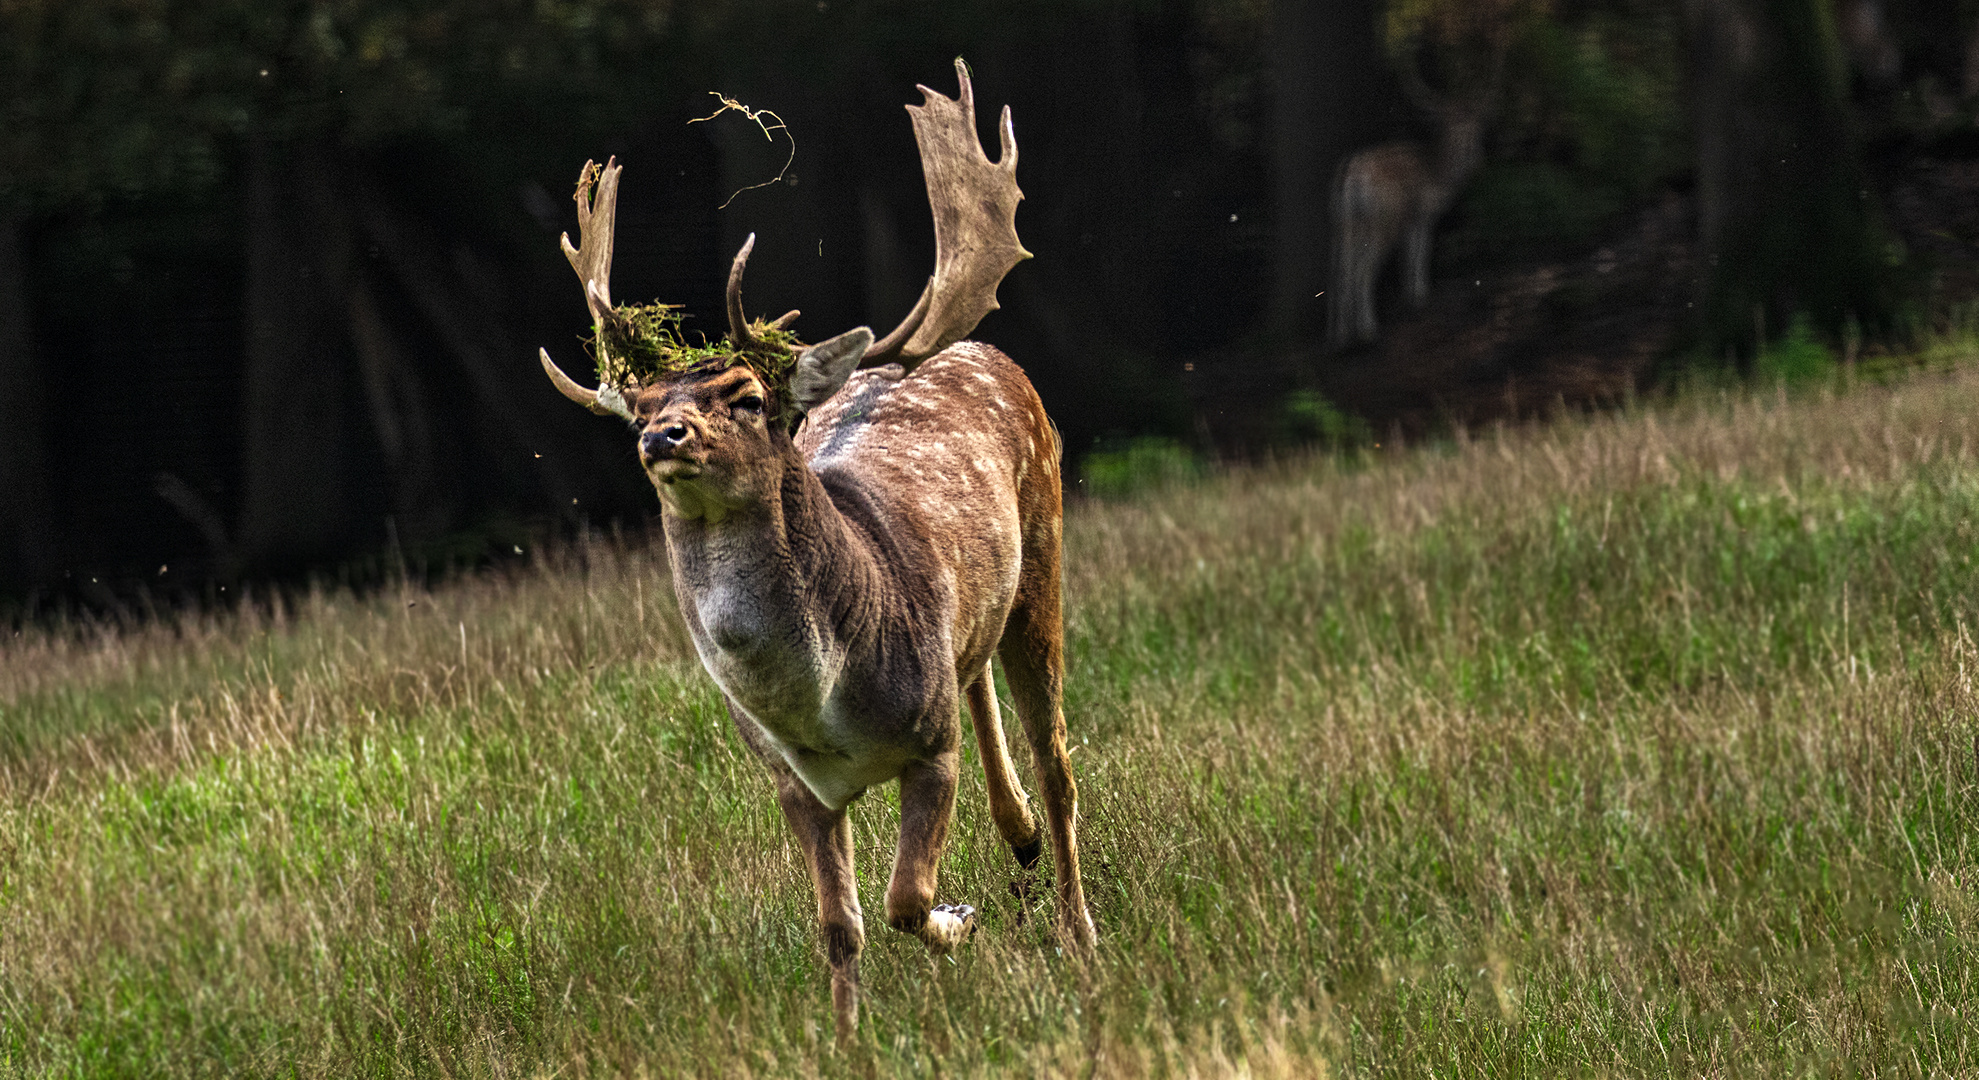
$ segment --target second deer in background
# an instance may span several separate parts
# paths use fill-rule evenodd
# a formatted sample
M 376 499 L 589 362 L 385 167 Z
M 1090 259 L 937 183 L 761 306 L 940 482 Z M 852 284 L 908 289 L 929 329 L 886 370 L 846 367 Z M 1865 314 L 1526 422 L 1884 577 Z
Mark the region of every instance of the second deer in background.
M 1438 134 L 1432 147 L 1415 140 L 1391 141 L 1356 152 L 1342 164 L 1332 190 L 1334 269 L 1329 301 L 1328 346 L 1336 349 L 1376 339 L 1375 284 L 1398 245 L 1402 250 L 1404 292 L 1411 307 L 1421 307 L 1428 299 L 1431 238 L 1436 225 L 1483 162 L 1484 132 L 1497 107 L 1510 35 L 1502 25 L 1490 33 L 1485 77 L 1467 92 L 1437 93 L 1423 80 L 1413 51 L 1397 65 L 1401 84 L 1409 99 L 1435 122 Z

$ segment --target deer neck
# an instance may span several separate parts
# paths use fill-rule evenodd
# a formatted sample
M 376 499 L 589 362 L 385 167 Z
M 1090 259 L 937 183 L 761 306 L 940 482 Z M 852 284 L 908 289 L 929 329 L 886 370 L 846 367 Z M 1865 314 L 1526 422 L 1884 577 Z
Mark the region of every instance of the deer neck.
M 849 659 L 862 655 L 876 627 L 886 583 L 866 537 L 836 506 L 822 483 L 791 446 L 781 446 L 774 480 L 760 498 L 722 513 L 688 517 L 667 509 L 663 522 L 679 603 L 703 664 L 729 697 L 781 744 L 816 748 L 821 714 Z
M 1457 194 L 1483 164 L 1482 123 L 1468 117 L 1445 120 L 1432 166 L 1429 199 L 1438 214 L 1448 209 Z

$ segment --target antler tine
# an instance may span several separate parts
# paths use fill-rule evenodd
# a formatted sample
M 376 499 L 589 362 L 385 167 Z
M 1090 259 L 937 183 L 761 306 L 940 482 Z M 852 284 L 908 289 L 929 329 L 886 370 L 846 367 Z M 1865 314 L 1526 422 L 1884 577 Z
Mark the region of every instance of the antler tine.
M 755 234 L 751 232 L 732 262 L 725 295 L 731 343 L 738 352 L 760 347 L 762 343 L 752 333 L 741 303 L 740 288 L 747 260 L 753 249 Z M 770 323 L 772 329 L 783 330 L 800 315 L 799 311 L 791 310 Z
M 629 404 L 617 387 L 602 385 L 595 390 L 587 389 L 564 373 L 551 359 L 546 349 L 539 348 L 539 360 L 545 372 L 557 389 L 569 399 L 600 415 L 614 415 L 627 420 L 634 419 Z
M 1013 219 L 1022 194 L 1015 181 L 1017 149 L 1009 106 L 1000 115 L 1000 159 L 990 163 L 977 135 L 972 82 L 966 65 L 959 57 L 955 63 L 960 89 L 954 100 L 921 85 L 924 103 L 907 106 L 920 150 L 936 234 L 936 269 L 914 309 L 903 322 L 865 354 L 859 366 L 865 369 L 899 361 L 910 372 L 919 362 L 969 334 L 989 311 L 999 307 L 994 290 L 1012 267 L 1031 255 L 1020 244 Z
M 732 346 L 738 351 L 744 351 L 756 345 L 757 341 L 750 332 L 748 321 L 744 313 L 740 293 L 741 283 L 747 262 L 757 237 L 751 232 L 733 259 L 727 282 L 725 297 Z
M 582 170 L 574 199 L 577 205 L 581 246 L 572 245 L 567 232 L 561 236 L 560 246 L 580 280 L 589 312 L 592 316 L 600 358 L 604 359 L 604 327 L 612 315 L 609 287 L 618 181 L 622 169 L 613 158 L 601 169 L 589 159 Z M 557 389 L 571 400 L 599 414 L 631 419 L 633 415 L 619 388 L 605 384 L 592 391 L 573 380 L 554 363 L 545 349 L 539 349 L 539 361 Z
M 577 206 L 581 247 L 572 246 L 567 232 L 561 236 L 561 247 L 578 276 L 595 323 L 601 324 L 608 318 L 612 308 L 609 285 L 614 240 L 616 200 L 621 167 L 613 156 L 601 170 L 594 161 L 586 160 L 574 198 Z
M 871 368 L 899 361 L 902 348 L 906 342 L 923 324 L 934 292 L 935 280 L 931 276 L 915 305 L 903 321 L 892 331 L 868 349 L 860 364 L 859 368 Z

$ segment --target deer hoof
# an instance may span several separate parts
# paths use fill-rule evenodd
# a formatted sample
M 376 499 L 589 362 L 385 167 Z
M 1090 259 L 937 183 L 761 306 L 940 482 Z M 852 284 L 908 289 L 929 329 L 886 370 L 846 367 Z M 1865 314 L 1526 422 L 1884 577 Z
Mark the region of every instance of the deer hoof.
M 964 904 L 943 904 L 935 906 L 929 913 L 924 931 L 924 938 L 930 947 L 939 952 L 946 952 L 958 947 L 968 940 L 973 934 L 977 923 L 975 907 Z
M 1026 843 L 1012 848 L 1012 853 L 1022 869 L 1027 871 L 1033 868 L 1042 855 L 1044 845 L 1042 832 Z

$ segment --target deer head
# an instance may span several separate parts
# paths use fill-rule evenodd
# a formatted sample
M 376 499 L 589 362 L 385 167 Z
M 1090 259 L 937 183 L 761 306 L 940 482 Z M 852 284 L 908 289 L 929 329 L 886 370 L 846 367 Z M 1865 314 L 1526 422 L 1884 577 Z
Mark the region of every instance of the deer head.
M 1457 184 L 1477 170 L 1483 161 L 1485 129 L 1502 96 L 1504 70 L 1512 39 L 1509 33 L 1497 32 L 1486 37 L 1482 69 L 1472 79 L 1441 93 L 1431 88 L 1420 71 L 1420 48 L 1408 52 L 1396 65 L 1400 85 L 1406 97 L 1434 121 L 1438 132 L 1436 165 L 1438 173 Z
M 598 414 L 619 416 L 641 426 L 640 456 L 663 493 L 682 480 L 702 480 L 700 494 L 722 502 L 752 494 L 742 463 L 764 461 L 786 448 L 797 419 L 836 393 L 855 370 L 898 364 L 904 378 L 921 362 L 967 335 L 998 302 L 994 290 L 1013 265 L 1030 255 L 1019 243 L 1013 218 L 1021 194 L 1015 180 L 1017 153 L 1010 109 L 1001 111 L 1001 158 L 989 162 L 976 133 L 972 84 L 966 67 L 958 57 L 959 97 L 952 99 L 921 85 L 924 103 L 907 106 L 919 145 L 935 229 L 937 252 L 935 270 L 916 305 L 896 329 L 877 341 L 869 327 L 858 327 L 807 347 L 787 333 L 796 310 L 767 323 L 745 317 L 740 285 L 756 236 L 750 235 L 733 260 L 726 291 L 729 336 L 715 348 L 685 349 L 675 338 L 658 342 L 659 361 L 642 369 L 613 354 L 652 336 L 651 316 L 656 307 L 617 307 L 611 300 L 609 280 L 619 165 L 587 162 L 577 188 L 580 244 L 563 237 L 562 248 L 583 285 L 601 376 L 616 371 L 593 391 L 571 379 L 541 350 L 543 369 L 562 394 Z

